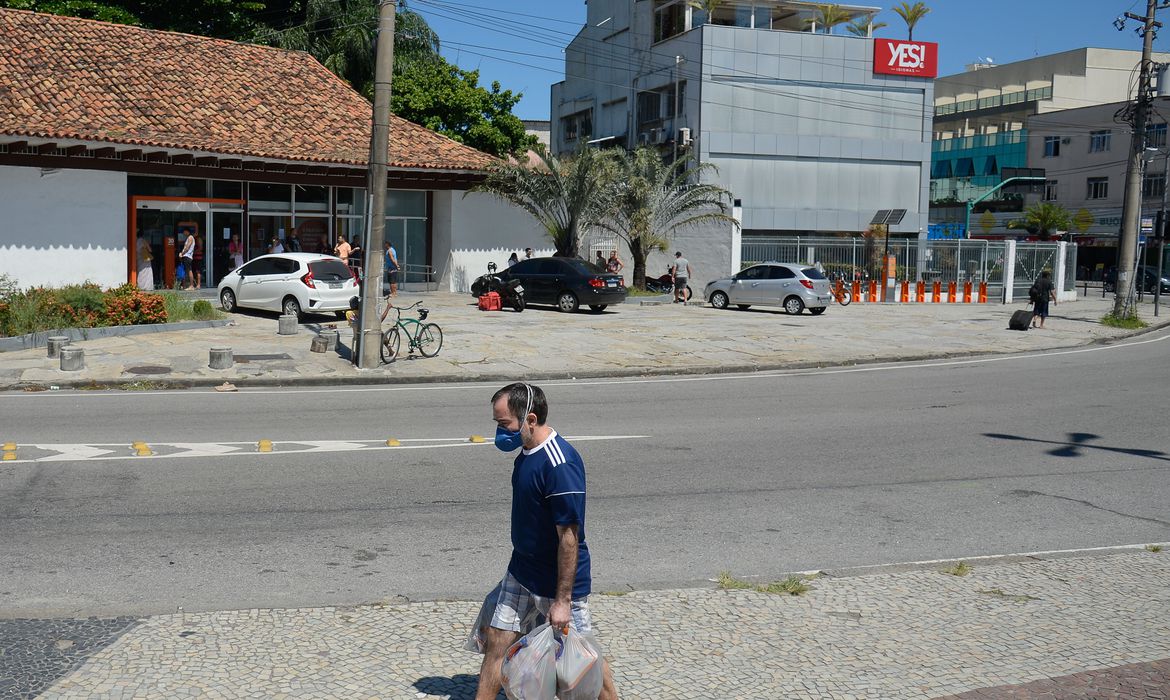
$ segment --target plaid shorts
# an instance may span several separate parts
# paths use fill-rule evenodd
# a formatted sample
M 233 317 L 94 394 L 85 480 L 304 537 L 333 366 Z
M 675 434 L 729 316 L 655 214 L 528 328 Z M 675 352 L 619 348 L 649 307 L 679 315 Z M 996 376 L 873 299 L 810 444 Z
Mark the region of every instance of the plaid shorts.
M 546 622 L 552 598 L 536 595 L 523 586 L 509 571 L 502 580 L 485 598 L 465 647 L 468 651 L 484 652 L 483 627 L 490 626 L 494 628 L 524 634 Z M 592 626 L 587 597 L 571 601 L 571 627 L 580 632 L 592 632 Z

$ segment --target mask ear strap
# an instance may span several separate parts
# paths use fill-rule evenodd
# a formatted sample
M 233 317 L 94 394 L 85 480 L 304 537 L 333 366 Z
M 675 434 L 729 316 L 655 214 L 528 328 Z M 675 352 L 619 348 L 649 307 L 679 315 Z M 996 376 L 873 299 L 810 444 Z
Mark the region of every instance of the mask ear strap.
M 525 384 L 527 391 L 528 397 L 527 401 L 526 410 L 522 418 L 521 423 L 526 423 L 527 415 L 531 413 L 532 409 L 533 397 L 533 391 L 531 385 Z

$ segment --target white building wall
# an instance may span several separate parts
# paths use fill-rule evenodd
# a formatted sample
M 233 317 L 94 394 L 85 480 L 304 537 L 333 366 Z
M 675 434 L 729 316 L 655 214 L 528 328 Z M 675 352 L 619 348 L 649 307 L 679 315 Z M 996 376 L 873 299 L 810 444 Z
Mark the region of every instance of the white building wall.
M 41 285 L 56 286 L 88 280 L 106 288 L 127 282 L 127 177 L 125 173 L 81 170 L 43 170 L 39 168 L 0 166 L 0 274 L 9 275 L 21 288 Z
M 455 292 L 469 292 L 473 280 L 487 272 L 487 264 L 494 261 L 500 270 L 505 269 L 511 252 L 516 252 L 522 259 L 525 247 L 534 247 L 536 256 L 551 255 L 554 251 L 551 242 L 541 226 L 526 212 L 490 194 L 474 192 L 466 195 L 461 191 L 435 191 L 434 196 L 433 244 L 435 275 L 439 288 Z

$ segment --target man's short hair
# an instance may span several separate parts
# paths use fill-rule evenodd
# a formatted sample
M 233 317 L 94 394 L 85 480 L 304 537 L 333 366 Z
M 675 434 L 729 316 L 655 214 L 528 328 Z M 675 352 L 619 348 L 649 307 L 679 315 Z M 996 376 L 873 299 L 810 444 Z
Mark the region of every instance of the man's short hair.
M 1041 273 L 1041 277 L 1045 279 L 1047 279 L 1051 277 L 1051 275 L 1049 271 L 1046 270 Z
M 681 252 L 677 251 L 676 250 L 675 256 L 677 257 L 681 257 Z
M 545 394 L 538 386 L 517 382 L 508 385 L 498 390 L 493 396 L 491 402 L 493 406 L 502 397 L 507 397 L 507 405 L 510 413 L 523 422 L 525 409 L 529 400 L 529 386 L 531 390 L 531 412 L 536 415 L 538 425 L 544 425 L 547 419 L 548 411 L 548 404 Z

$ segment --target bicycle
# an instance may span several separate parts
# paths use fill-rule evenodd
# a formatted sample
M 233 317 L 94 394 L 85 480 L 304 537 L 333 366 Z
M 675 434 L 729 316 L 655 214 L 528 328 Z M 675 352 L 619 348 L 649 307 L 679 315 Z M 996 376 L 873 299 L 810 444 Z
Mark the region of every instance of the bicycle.
M 402 311 L 421 306 L 421 300 L 407 307 L 393 307 L 396 314 L 395 324 L 382 333 L 381 358 L 384 363 L 392 363 L 397 357 L 400 351 L 401 337 L 404 333 L 409 341 L 408 354 L 413 354 L 414 349 L 418 349 L 421 355 L 428 358 L 436 356 L 441 349 L 443 338 L 441 327 L 434 323 L 424 323 L 430 311 L 425 308 L 418 308 L 418 318 L 402 319 Z
M 843 276 L 830 281 L 830 290 L 837 303 L 842 306 L 848 305 L 851 301 L 851 286 L 845 281 Z

